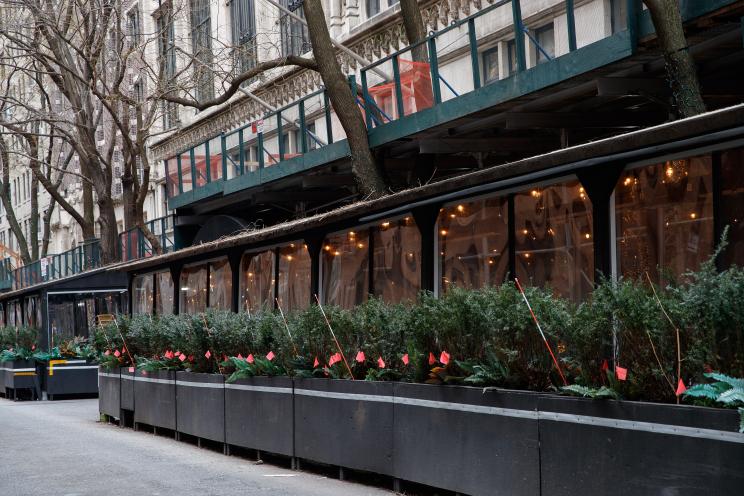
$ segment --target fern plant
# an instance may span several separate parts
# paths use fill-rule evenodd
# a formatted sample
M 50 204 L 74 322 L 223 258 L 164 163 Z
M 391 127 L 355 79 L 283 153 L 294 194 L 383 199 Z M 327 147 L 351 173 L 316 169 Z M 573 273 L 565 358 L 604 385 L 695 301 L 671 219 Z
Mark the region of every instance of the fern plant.
M 705 373 L 705 377 L 714 381 L 710 383 L 694 385 L 684 393 L 684 398 L 690 398 L 704 404 L 716 403 L 729 407 L 738 407 L 738 411 L 740 415 L 740 421 L 739 432 L 744 433 L 744 391 L 744 379 L 731 377 L 727 375 L 717 372 Z
M 569 395 L 595 399 L 619 399 L 620 397 L 618 393 L 614 389 L 604 386 L 597 388 L 589 387 L 576 384 L 561 387 L 561 391 Z
M 271 377 L 287 375 L 286 369 L 281 365 L 264 357 L 255 357 L 252 363 L 242 358 L 232 357 L 222 364 L 225 367 L 231 366 L 235 369 L 225 382 L 232 383 L 239 379 L 260 376 L 266 376 Z

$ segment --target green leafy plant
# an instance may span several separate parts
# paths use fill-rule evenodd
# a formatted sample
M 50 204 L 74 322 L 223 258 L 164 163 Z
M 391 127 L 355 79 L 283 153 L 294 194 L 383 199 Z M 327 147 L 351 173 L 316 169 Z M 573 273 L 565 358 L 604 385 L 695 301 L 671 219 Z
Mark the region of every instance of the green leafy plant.
M 595 399 L 619 399 L 620 397 L 618 393 L 614 389 L 604 386 L 597 388 L 583 386 L 575 384 L 561 387 L 561 391 L 569 395 Z
M 266 376 L 270 377 L 287 375 L 286 369 L 281 365 L 264 357 L 254 357 L 252 363 L 243 358 L 234 357 L 230 357 L 228 361 L 222 364 L 225 366 L 233 366 L 234 372 L 227 378 L 226 382 L 231 383 L 239 379 L 260 376 Z
M 685 398 L 707 405 L 719 404 L 728 407 L 738 407 L 738 411 L 740 415 L 740 421 L 739 432 L 744 433 L 744 379 L 731 377 L 722 373 L 714 372 L 704 374 L 706 378 L 714 380 L 714 382 L 702 384 L 697 384 L 689 388 L 684 394 Z

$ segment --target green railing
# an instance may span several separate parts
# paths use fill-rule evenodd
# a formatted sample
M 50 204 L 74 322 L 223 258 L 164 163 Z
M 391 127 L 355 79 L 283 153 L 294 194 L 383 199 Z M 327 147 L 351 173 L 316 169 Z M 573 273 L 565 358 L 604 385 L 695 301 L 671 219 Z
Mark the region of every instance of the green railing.
M 333 143 L 334 137 L 332 112 L 325 89 L 320 89 L 288 105 L 266 114 L 263 118 L 242 127 L 207 140 L 166 161 L 167 181 L 169 197 L 207 188 L 212 184 L 240 176 L 258 173 L 263 169 L 277 165 Z
M 149 257 L 154 254 L 150 241 L 143 235 L 142 229 L 134 228 L 119 234 L 119 245 L 122 261 L 126 261 Z M 164 253 L 170 252 L 176 249 L 174 234 L 174 216 L 170 215 L 154 219 L 146 223 L 147 228 L 157 237 Z
M 428 36 L 425 40 L 400 50 L 361 69 L 359 87 L 354 76 L 350 77 L 351 86 L 370 132 L 370 141 L 376 128 L 498 82 L 511 88 L 519 83 L 519 76 L 528 71 L 527 48 L 532 49 L 533 66 L 561 58 L 549 47 L 540 46 L 540 29 L 532 31 L 524 25 L 520 0 L 498 0 L 493 4 Z M 321 89 L 236 130 L 221 134 L 166 160 L 168 198 L 181 197 L 170 205 L 175 208 L 210 196 L 248 187 L 338 158 L 349 152 L 345 148 L 327 146 L 344 140 L 343 130 L 335 122 L 326 90 Z M 489 38 L 495 19 L 510 19 L 513 39 L 499 42 L 499 50 L 507 48 L 508 74 L 495 74 L 483 58 L 486 52 L 494 48 L 496 40 Z M 623 39 L 635 46 L 641 0 L 617 0 L 626 3 L 626 26 L 619 29 L 630 33 Z M 574 0 L 565 0 L 567 55 L 578 50 L 574 14 Z M 563 79 L 592 68 L 585 64 L 576 64 L 575 69 L 554 67 L 553 72 Z M 543 81 L 533 82 L 532 86 L 544 87 L 554 83 L 552 76 Z M 611 57 L 598 57 L 595 64 L 613 61 Z M 238 177 L 244 178 L 229 186 L 225 182 Z M 505 98 L 515 91 L 504 91 Z M 511 9 L 499 13 L 496 9 Z M 327 154 L 319 151 L 328 147 Z M 593 51 L 588 57 L 596 57 Z
M 101 249 L 99 240 L 94 240 L 59 254 L 49 255 L 40 260 L 31 263 L 2 273 L 8 275 L 10 279 L 10 289 L 16 290 L 51 281 L 71 276 L 101 267 Z M 5 263 L 10 263 L 6 258 Z

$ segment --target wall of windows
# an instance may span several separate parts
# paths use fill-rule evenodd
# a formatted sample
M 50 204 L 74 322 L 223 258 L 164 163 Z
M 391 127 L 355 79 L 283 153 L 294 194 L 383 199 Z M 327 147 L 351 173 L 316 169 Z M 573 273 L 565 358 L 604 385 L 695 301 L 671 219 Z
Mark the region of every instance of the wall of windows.
M 623 278 L 650 279 L 662 285 L 679 279 L 688 271 L 695 271 L 710 257 L 723 230 L 728 227 L 728 247 L 717 261 L 720 266 L 744 265 L 744 147 L 717 148 L 715 152 L 679 154 L 651 162 L 629 164 L 620 173 L 594 174 L 581 169 L 573 176 L 452 201 L 437 209 L 427 204 L 413 213 L 326 234 L 317 245 L 297 241 L 269 249 L 244 254 L 240 263 L 238 307 L 254 312 L 279 304 L 285 312 L 303 308 L 313 301 L 314 283 L 324 303 L 348 308 L 366 301 L 371 293 L 390 303 L 413 299 L 422 288 L 446 291 L 455 286 L 469 288 L 499 285 L 514 275 L 525 285 L 551 288 L 555 294 L 577 302 L 589 297 L 600 270 Z M 226 258 L 183 268 L 181 279 L 182 312 L 199 312 L 209 306 L 231 309 L 231 270 Z M 18 318 L 11 301 L 5 313 L 9 323 Z M 140 291 L 140 283 L 135 280 L 133 291 Z M 595 209 L 589 195 L 600 203 Z M 311 253 L 319 253 L 315 265 Z

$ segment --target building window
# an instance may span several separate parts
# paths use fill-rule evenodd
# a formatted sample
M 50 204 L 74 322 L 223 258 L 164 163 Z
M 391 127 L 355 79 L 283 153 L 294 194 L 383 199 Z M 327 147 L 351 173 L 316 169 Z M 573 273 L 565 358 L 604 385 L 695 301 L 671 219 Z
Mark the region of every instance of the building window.
M 544 187 L 536 187 L 517 193 L 514 198 L 515 220 L 515 264 L 517 277 L 524 282 L 533 286 L 550 287 L 557 295 L 579 302 L 592 292 L 594 277 L 594 246 L 591 202 L 579 181 L 575 180 Z
M 502 284 L 508 271 L 508 202 L 506 198 L 498 197 L 491 197 L 468 202 L 463 202 L 443 208 L 439 214 L 437 223 L 439 256 L 440 288 L 445 291 L 454 286 L 466 288 L 479 288 L 487 286 L 498 286 Z
M 155 281 L 155 313 L 159 315 L 169 315 L 174 313 L 174 286 L 172 276 L 169 270 L 155 273 L 154 277 Z
M 232 310 L 232 272 L 230 264 L 226 257 L 221 259 L 213 261 L 209 263 L 209 308 L 225 310 Z
M 235 59 L 235 65 L 237 74 L 241 74 L 255 67 L 257 59 L 256 31 L 255 24 L 255 5 L 254 0 L 232 0 L 230 5 L 232 21 L 232 38 L 234 47 Z
M 283 311 L 291 311 L 304 309 L 311 303 L 311 260 L 306 243 L 297 241 L 279 248 L 278 275 L 278 301 Z
M 366 7 L 367 17 L 370 18 L 380 13 L 381 5 L 381 0 L 366 0 Z
M 193 190 L 193 183 L 191 161 L 191 157 L 190 152 L 181 153 L 180 160 L 181 178 L 181 182 L 182 192 L 187 192 Z
M 166 8 L 160 12 L 157 18 L 157 27 L 159 35 L 159 62 L 163 67 L 163 77 L 165 90 L 175 92 L 177 87 L 175 79 L 176 77 L 176 61 L 175 30 L 172 10 Z M 178 121 L 178 105 L 172 102 L 163 101 L 163 128 L 169 129 L 177 125 Z
M 554 58 L 555 54 L 555 36 L 553 23 L 552 23 L 535 30 L 535 37 L 539 47 L 536 47 L 536 56 L 537 64 L 545 62 Z
M 240 289 L 241 300 L 240 309 L 253 314 L 263 310 L 272 309 L 274 304 L 275 258 L 273 249 L 258 253 L 245 253 L 241 260 Z
M 664 283 L 679 277 L 689 270 L 696 270 L 711 255 L 713 244 L 713 197 L 711 157 L 706 155 L 685 159 L 678 159 L 630 170 L 622 175 L 615 189 L 617 269 L 619 274 L 627 278 L 646 279 L 646 273 L 656 283 Z
M 484 51 L 482 55 L 483 64 L 483 79 L 485 85 L 499 79 L 499 71 L 498 50 L 497 46 Z
M 127 14 L 127 32 L 130 44 L 132 47 L 136 47 L 140 45 L 142 33 L 139 7 L 135 5 Z
M 209 0 L 191 0 L 190 4 L 191 10 L 191 36 L 194 64 L 194 80 L 197 100 L 202 101 L 208 100 L 214 97 L 214 78 L 212 69 L 213 57 L 211 38 L 211 17 Z
M 512 75 L 516 73 L 518 68 L 517 59 L 517 54 L 516 43 L 514 39 L 507 41 L 507 59 L 508 65 L 509 75 Z
M 407 216 L 400 219 L 383 222 L 372 230 L 373 252 L 373 274 L 374 294 L 386 302 L 391 303 L 415 300 L 421 286 L 421 238 L 419 230 L 412 216 Z
M 326 304 L 349 308 L 359 305 L 367 300 L 369 291 L 369 229 L 334 234 L 326 238 L 321 252 L 323 297 Z
M 742 171 L 744 167 L 744 147 L 723 152 L 721 159 L 721 169 L 720 180 L 721 188 L 720 207 L 719 211 L 722 219 L 722 227 L 729 226 L 728 237 L 728 245 L 723 255 L 722 261 L 725 266 L 736 265 L 744 268 L 744 175 Z
M 132 283 L 132 299 L 133 307 L 132 309 L 134 314 L 152 314 L 153 308 L 153 274 L 142 274 L 134 277 Z
M 280 12 L 281 47 L 283 56 L 295 55 L 299 56 L 311 50 L 311 46 L 307 27 L 301 22 L 291 17 L 284 12 Z M 304 11 L 301 2 L 297 2 L 293 0 L 280 0 L 280 5 L 291 11 L 297 16 L 304 19 Z

